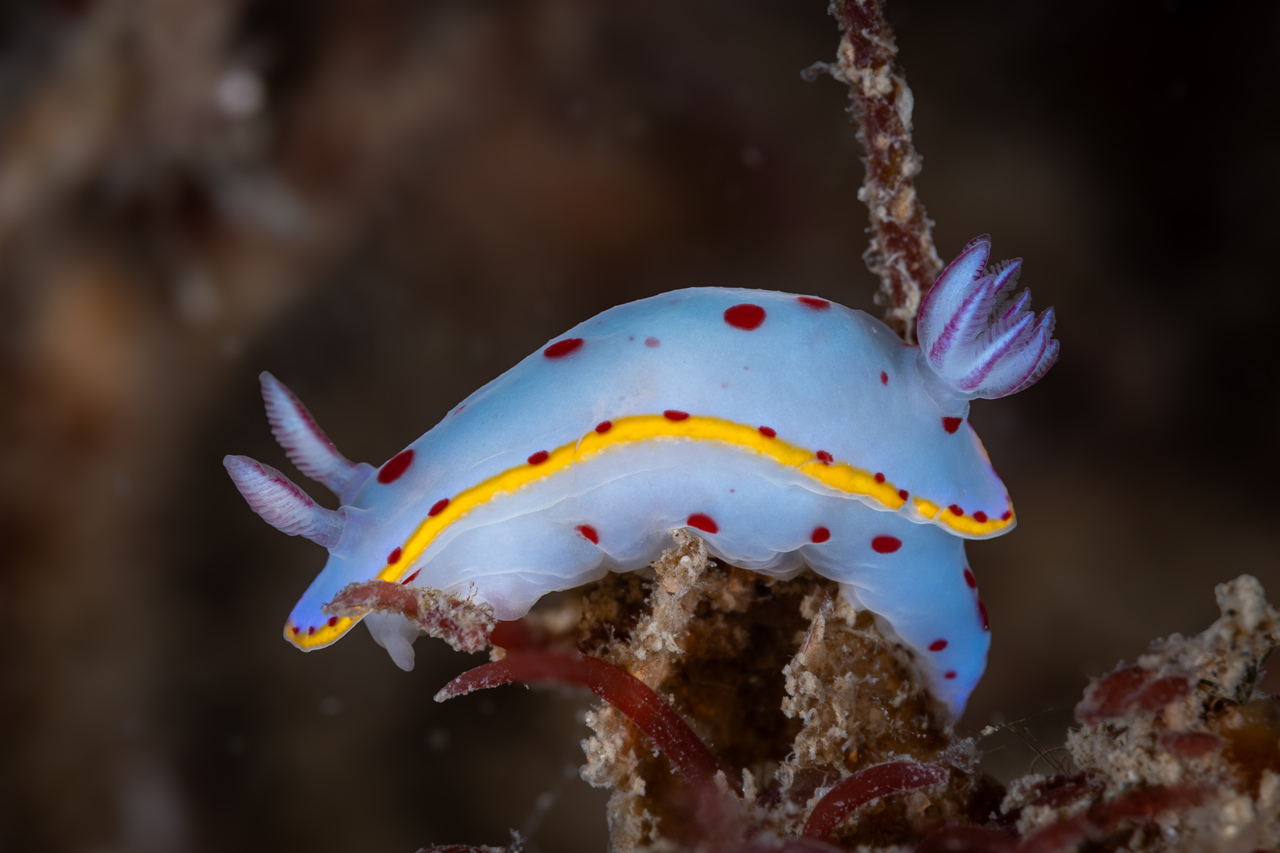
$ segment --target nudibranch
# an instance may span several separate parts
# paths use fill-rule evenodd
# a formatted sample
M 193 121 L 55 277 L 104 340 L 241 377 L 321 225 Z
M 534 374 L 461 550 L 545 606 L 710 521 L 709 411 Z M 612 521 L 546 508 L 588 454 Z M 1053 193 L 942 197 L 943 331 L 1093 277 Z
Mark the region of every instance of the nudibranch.
M 987 616 L 965 557 L 963 541 L 1002 535 L 1016 523 L 1011 503 L 968 419 L 970 399 L 1006 397 L 1036 382 L 1057 359 L 1053 310 L 1032 314 L 1027 291 L 1013 296 L 1021 260 L 989 265 L 991 242 L 985 235 L 968 244 L 923 298 L 918 319 L 919 347 L 906 345 L 878 320 L 819 297 L 744 289 L 692 287 L 619 306 L 577 325 L 465 399 L 424 435 L 377 468 L 343 458 L 296 397 L 270 374 L 260 376 L 271 429 L 298 470 L 337 493 L 341 509 L 324 509 L 280 472 L 246 457 L 228 456 L 224 465 L 251 507 L 276 528 L 327 547 L 330 559 L 289 615 L 284 638 L 305 652 L 328 645 L 350 630 L 354 620 L 328 616 L 322 608 L 349 584 L 376 579 L 425 586 L 492 606 L 498 620 L 519 619 L 542 595 L 650 564 L 668 545 L 672 528 L 693 528 L 725 562 L 772 576 L 791 576 L 805 566 L 836 582 L 852 605 L 873 611 L 917 657 L 934 693 L 958 715 L 984 670 L 989 643 Z M 412 630 L 401 615 L 366 616 L 373 637 L 406 669 L 412 665 Z

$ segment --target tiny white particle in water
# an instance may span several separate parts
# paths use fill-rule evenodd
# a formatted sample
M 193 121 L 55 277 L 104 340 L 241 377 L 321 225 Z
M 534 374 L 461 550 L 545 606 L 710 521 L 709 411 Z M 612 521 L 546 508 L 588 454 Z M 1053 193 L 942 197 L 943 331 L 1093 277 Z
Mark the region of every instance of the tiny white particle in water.
M 240 119 L 249 118 L 260 111 L 265 100 L 265 91 L 260 77 L 251 70 L 243 68 L 233 68 L 224 73 L 218 81 L 215 88 L 214 97 L 218 106 L 228 117 Z

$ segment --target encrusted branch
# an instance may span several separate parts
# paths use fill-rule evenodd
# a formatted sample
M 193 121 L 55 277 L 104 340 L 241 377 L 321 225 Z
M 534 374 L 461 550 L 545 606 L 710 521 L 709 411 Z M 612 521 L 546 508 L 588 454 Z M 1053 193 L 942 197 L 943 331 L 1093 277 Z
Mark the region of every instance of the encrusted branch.
M 869 269 L 882 280 L 876 303 L 885 307 L 885 322 L 909 343 L 915 342 L 914 323 L 920 300 L 943 267 L 931 237 L 931 223 L 917 197 L 913 178 L 921 171 L 921 160 L 911 140 L 913 96 L 896 61 L 897 49 L 893 34 L 882 13 L 879 0 L 833 0 L 831 10 L 844 32 L 835 64 L 827 68 L 834 77 L 848 84 L 865 156 L 865 178 L 858 197 L 868 205 L 873 238 L 865 257 Z
M 372 612 L 402 614 L 420 633 L 443 640 L 457 651 L 476 652 L 487 647 L 496 624 L 491 607 L 451 596 L 438 590 L 374 580 L 366 582 L 349 584 L 328 604 L 322 608 L 324 612 L 338 618 L 360 618 Z

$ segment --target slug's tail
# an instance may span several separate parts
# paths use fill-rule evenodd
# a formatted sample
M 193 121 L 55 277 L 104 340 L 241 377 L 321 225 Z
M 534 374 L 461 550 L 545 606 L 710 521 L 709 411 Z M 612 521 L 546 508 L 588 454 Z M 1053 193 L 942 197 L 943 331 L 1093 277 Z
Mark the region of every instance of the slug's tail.
M 1060 345 L 1052 336 L 1056 315 L 1051 307 L 1037 317 L 1030 309 L 1030 291 L 1012 294 L 1022 267 L 1021 258 L 989 265 L 992 244 L 988 234 L 973 239 L 944 270 L 922 300 L 916 325 L 922 353 L 933 372 L 963 397 L 997 398 L 1013 394 L 1035 383 L 1055 363 Z

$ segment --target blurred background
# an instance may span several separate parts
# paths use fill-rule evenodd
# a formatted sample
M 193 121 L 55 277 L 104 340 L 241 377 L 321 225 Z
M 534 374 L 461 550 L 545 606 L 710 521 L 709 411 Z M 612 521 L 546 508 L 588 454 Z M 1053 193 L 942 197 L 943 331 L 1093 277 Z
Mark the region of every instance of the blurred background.
M 329 651 L 303 656 L 279 639 L 284 617 L 323 561 L 320 548 L 273 531 L 246 508 L 219 464 L 232 451 L 290 470 L 265 424 L 256 375 L 267 368 L 294 388 L 347 456 L 380 465 L 459 400 L 571 325 L 619 302 L 689 285 L 728 285 L 808 292 L 873 312 L 858 151 L 840 83 L 801 81 L 803 67 L 833 58 L 839 35 L 821 0 L 418 2 L 414 0 L 51 0 L 0 5 L 0 600 L 10 625 L 0 658 L 0 849 L 18 851 L 411 850 L 436 842 L 504 843 L 514 827 L 540 852 L 604 850 L 603 794 L 579 781 L 582 696 L 511 688 L 434 705 L 435 689 L 476 660 L 422 640 L 414 673 L 402 674 L 361 629 Z M 1171 632 L 1198 632 L 1216 617 L 1213 585 L 1250 571 L 1280 600 L 1280 530 L 1275 519 L 1277 400 L 1277 84 L 1280 5 L 1256 4 L 897 0 L 888 9 L 915 98 L 916 141 L 926 166 L 917 183 L 945 259 L 976 233 L 993 233 L 997 257 L 1022 256 L 1038 306 L 1057 305 L 1063 357 L 1043 383 L 1013 399 L 975 405 L 972 417 L 1019 508 L 1019 529 L 969 549 L 995 631 L 989 669 L 961 729 L 1012 721 L 1058 743 L 1085 681 Z M 983 740 L 989 769 L 1005 778 L 1027 771 L 1037 754 L 1006 731 Z

